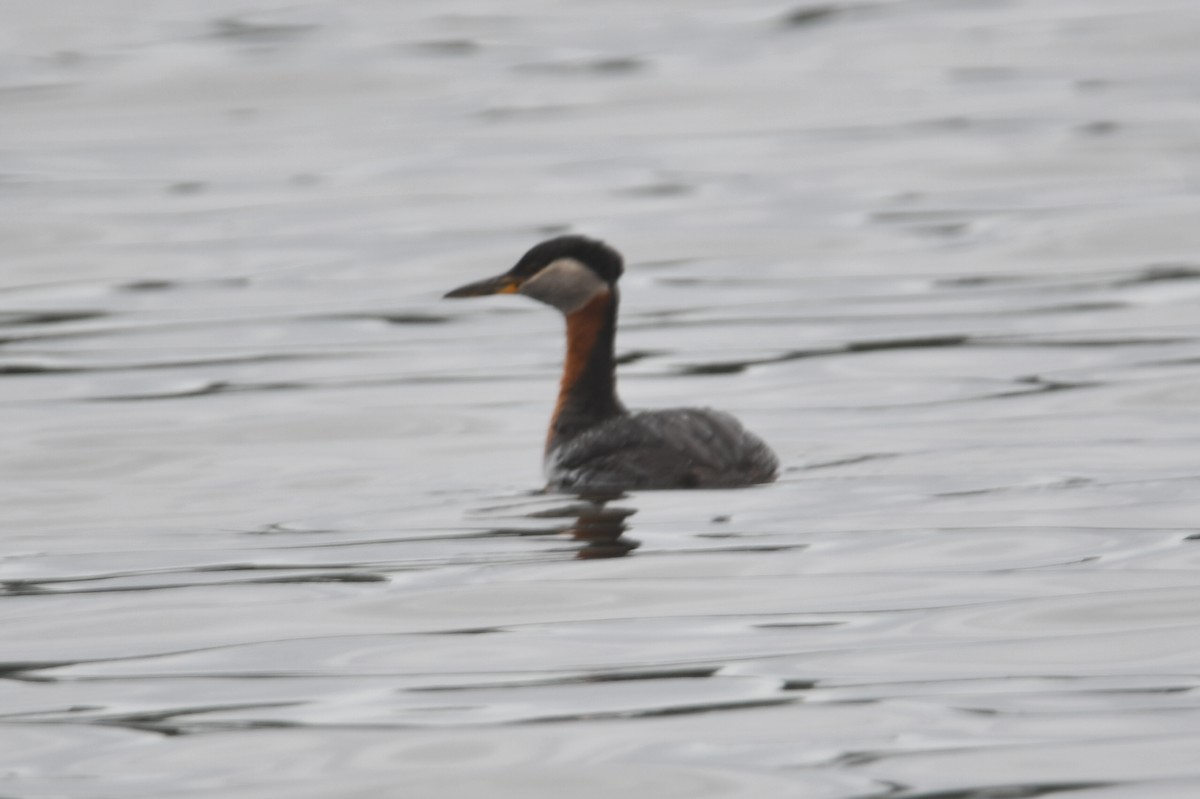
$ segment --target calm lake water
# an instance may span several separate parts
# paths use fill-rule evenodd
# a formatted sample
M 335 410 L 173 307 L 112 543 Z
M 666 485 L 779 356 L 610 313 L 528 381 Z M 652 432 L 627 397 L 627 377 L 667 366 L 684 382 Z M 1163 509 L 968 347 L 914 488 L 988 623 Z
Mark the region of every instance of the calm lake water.
M 1192 0 L 898 0 L 798 5 L 776 2 L 267 2 L 260 0 L 0 2 L 0 753 L 2 799 L 290 799 L 626 797 L 872 799 L 1195 799 L 1200 788 L 1200 9 Z M 625 252 L 621 389 L 630 406 L 710 405 L 732 411 L 777 448 L 786 469 L 777 484 L 742 491 L 653 493 L 586 499 L 541 494 L 540 451 L 561 362 L 561 319 L 522 297 L 442 303 L 446 289 L 505 270 L 532 243 L 563 230 L 602 236 Z

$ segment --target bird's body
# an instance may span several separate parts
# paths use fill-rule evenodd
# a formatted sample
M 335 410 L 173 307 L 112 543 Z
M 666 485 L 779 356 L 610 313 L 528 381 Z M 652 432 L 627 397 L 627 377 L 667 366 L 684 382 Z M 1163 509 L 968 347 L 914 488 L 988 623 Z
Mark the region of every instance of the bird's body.
M 675 408 L 623 413 L 595 425 L 547 450 L 545 472 L 551 484 L 557 488 L 620 489 L 726 488 L 774 481 L 778 466 L 776 457 L 762 440 L 745 429 L 732 415 L 706 408 Z
M 501 293 L 522 293 L 560 309 L 567 321 L 567 350 L 559 393 L 546 442 L 545 471 L 551 487 L 566 490 L 617 490 L 740 487 L 775 480 L 779 461 L 768 446 L 727 413 L 708 409 L 690 408 L 629 412 L 616 395 L 614 348 L 618 302 L 616 283 L 624 268 L 619 254 L 604 243 L 578 236 L 564 236 L 535 245 L 509 273 L 451 291 L 448 298 Z

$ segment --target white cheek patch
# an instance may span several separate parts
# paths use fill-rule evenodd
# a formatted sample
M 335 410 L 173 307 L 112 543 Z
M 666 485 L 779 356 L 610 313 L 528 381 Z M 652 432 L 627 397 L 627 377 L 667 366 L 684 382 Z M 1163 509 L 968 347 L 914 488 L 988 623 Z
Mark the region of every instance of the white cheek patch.
M 577 311 L 598 295 L 609 290 L 608 285 L 590 269 L 573 258 L 562 258 L 551 263 L 520 286 L 519 292 L 550 305 L 567 314 Z

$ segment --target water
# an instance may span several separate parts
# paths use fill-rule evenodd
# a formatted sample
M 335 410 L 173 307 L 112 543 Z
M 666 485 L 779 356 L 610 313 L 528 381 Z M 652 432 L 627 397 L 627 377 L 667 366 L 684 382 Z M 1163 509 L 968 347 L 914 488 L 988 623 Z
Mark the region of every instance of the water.
M 1200 11 L 1185 0 L 908 0 L 838 5 L 690 3 L 311 3 L 113 1 L 4 5 L 0 65 L 0 502 L 0 795 L 8 799 L 142 797 L 600 796 L 957 799 L 1190 799 L 1200 791 L 1200 543 L 1197 539 L 1200 247 L 1196 97 L 1200 89 Z M 561 358 L 561 320 L 518 297 L 443 304 L 444 290 L 504 270 L 534 241 L 565 229 L 603 236 L 626 252 L 621 389 L 631 407 L 703 404 L 730 410 L 776 447 L 786 468 L 778 484 L 734 492 L 650 493 L 586 501 L 540 494 L 539 452 Z

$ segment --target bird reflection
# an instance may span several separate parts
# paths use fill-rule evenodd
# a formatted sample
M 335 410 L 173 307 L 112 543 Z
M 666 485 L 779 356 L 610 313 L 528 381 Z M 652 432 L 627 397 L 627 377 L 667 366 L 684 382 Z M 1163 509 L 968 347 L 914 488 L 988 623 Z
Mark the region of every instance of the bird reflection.
M 628 528 L 625 520 L 637 512 L 634 508 L 614 506 L 609 503 L 628 496 L 620 492 L 589 492 L 577 494 L 569 504 L 530 513 L 530 517 L 545 518 L 568 518 L 573 520 L 569 525 L 556 530 L 584 543 L 576 553 L 576 559 L 595 559 L 624 557 L 640 546 L 639 542 L 623 535 Z
M 576 554 L 576 559 L 592 559 L 624 557 L 640 546 L 639 542 L 624 536 L 624 532 L 628 529 L 625 520 L 636 513 L 636 509 L 622 507 L 608 506 L 610 502 L 626 496 L 619 493 L 583 495 L 579 514 L 570 532 L 575 539 L 586 543 Z

